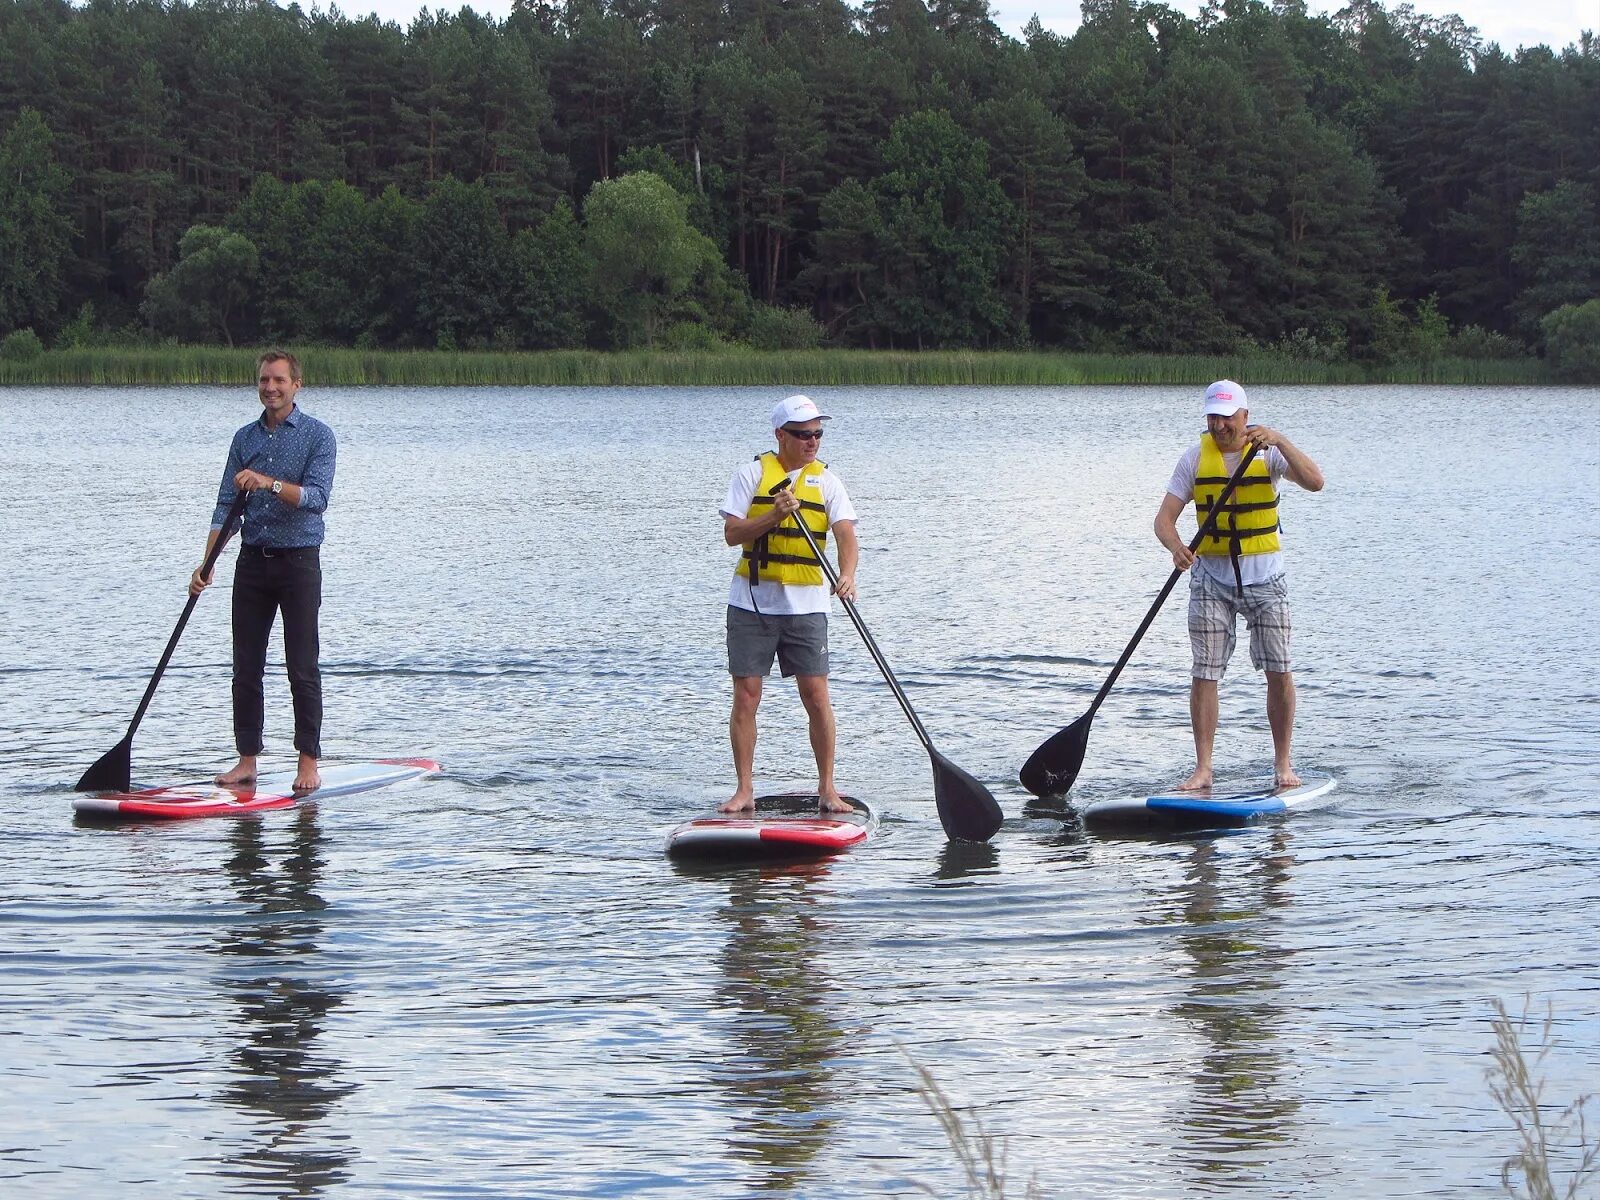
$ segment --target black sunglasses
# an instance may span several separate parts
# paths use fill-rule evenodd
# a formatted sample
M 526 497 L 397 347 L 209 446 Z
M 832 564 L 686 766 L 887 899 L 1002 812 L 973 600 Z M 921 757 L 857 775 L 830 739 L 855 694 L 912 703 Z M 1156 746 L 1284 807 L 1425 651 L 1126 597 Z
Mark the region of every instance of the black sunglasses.
M 792 437 L 809 441 L 820 440 L 825 432 L 823 429 L 809 430 L 798 430 L 783 426 L 780 430 Z

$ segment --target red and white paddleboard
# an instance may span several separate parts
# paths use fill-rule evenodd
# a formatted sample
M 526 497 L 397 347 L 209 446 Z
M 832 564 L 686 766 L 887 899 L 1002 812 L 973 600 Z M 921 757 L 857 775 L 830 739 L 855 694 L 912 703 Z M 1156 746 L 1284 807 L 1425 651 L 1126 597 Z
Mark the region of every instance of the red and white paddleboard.
M 101 818 L 172 820 L 235 815 L 291 807 L 303 800 L 322 799 L 361 792 L 412 779 L 439 774 L 440 763 L 426 758 L 395 758 L 361 763 L 323 764 L 320 768 L 322 785 L 313 792 L 298 795 L 292 790 L 293 769 L 260 775 L 254 784 L 227 788 L 208 781 L 75 798 L 72 804 L 76 814 Z
M 814 857 L 836 853 L 867 840 L 877 828 L 877 815 L 869 806 L 853 797 L 843 797 L 855 807 L 850 813 L 819 813 L 816 793 L 787 793 L 757 798 L 754 814 L 729 815 L 720 814 L 687 822 L 668 832 L 664 849 L 674 857 L 737 859 Z

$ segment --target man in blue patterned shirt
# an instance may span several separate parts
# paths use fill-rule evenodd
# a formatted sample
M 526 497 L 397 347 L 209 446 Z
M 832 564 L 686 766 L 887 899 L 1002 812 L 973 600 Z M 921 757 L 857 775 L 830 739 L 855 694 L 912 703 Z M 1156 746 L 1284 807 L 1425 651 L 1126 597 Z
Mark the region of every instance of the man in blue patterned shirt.
M 324 519 L 335 472 L 336 444 L 331 428 L 300 410 L 294 400 L 302 384 L 300 363 L 291 353 L 270 349 L 258 359 L 258 394 L 264 413 L 233 436 L 206 547 L 206 556 L 219 537 L 228 510 L 241 490 L 247 493 L 232 600 L 233 663 L 232 700 L 238 763 L 216 777 L 220 785 L 253 783 L 263 745 L 264 705 L 263 679 L 268 641 L 275 614 L 282 611 L 285 654 L 294 712 L 294 745 L 299 754 L 294 790 L 307 793 L 320 786 L 322 702 L 318 623 L 321 595 L 320 547 L 324 536 Z M 196 595 L 212 582 L 194 570 L 189 591 Z

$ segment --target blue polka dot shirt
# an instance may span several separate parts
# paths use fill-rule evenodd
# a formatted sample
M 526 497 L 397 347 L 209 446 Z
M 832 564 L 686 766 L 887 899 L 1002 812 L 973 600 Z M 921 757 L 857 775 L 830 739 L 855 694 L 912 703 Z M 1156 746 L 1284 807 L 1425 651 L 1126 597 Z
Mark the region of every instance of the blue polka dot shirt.
M 247 545 L 280 548 L 319 546 L 324 538 L 324 517 L 335 474 L 336 440 L 330 427 L 295 407 L 275 430 L 268 430 L 264 415 L 236 432 L 231 443 L 212 521 L 212 529 L 220 529 L 237 493 L 233 478 L 246 467 L 276 479 L 300 485 L 300 505 L 293 509 L 268 491 L 253 492 L 246 504 L 241 539 Z

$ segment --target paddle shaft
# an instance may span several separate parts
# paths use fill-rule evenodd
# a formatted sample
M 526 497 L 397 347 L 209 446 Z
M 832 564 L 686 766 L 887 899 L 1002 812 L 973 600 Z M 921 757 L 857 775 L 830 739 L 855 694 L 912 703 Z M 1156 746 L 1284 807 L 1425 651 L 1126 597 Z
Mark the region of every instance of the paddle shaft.
M 931 738 L 915 712 L 896 677 L 852 601 L 841 596 L 839 598 L 857 631 L 923 745 L 930 754 L 935 753 Z M 839 576 L 817 543 L 811 531 L 797 513 L 792 514 L 794 522 L 809 544 L 816 559 L 837 593 Z M 785 478 L 768 491 L 774 495 L 789 487 L 791 480 Z
M 133 717 L 124 740 L 131 741 L 151 702 L 152 698 L 199 598 L 199 592 L 190 596 L 150 680 Z M 251 493 L 241 489 L 230 506 L 216 540 L 203 562 L 200 572 L 201 579 L 209 579 L 220 555 L 232 532 L 233 525 L 241 516 Z
M 1101 705 L 1178 580 L 1184 571 L 1175 567 L 1087 711 L 1084 720 L 1090 720 Z M 1210 508 L 1209 513 L 1188 545 L 1192 553 L 1214 529 L 1222 507 L 1241 481 L 1246 469 L 1257 453 L 1258 447 L 1252 444 L 1247 447 L 1239 464 Z

